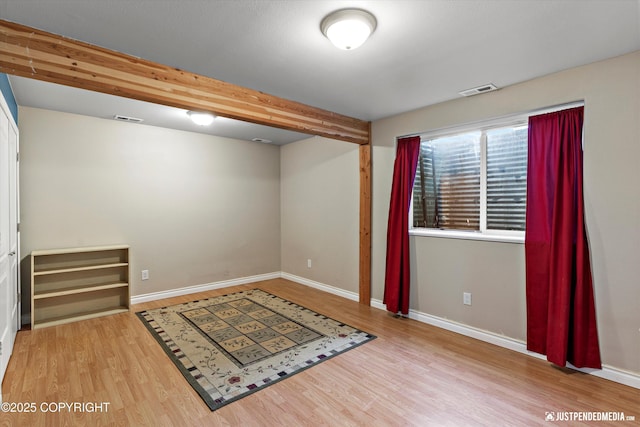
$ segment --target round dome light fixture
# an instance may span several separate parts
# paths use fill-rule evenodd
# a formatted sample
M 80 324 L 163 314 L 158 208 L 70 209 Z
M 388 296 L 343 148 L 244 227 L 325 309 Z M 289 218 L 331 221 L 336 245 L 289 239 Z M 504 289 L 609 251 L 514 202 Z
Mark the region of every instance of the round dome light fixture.
M 213 122 L 215 117 L 213 114 L 206 112 L 192 111 L 188 111 L 187 113 L 192 121 L 196 124 L 201 126 L 205 126 L 209 125 Z
M 376 28 L 377 22 L 374 16 L 370 13 L 364 10 L 358 9 L 343 9 L 334 12 L 326 16 L 321 23 L 321 32 L 337 47 L 344 50 L 352 50 L 362 45 Z

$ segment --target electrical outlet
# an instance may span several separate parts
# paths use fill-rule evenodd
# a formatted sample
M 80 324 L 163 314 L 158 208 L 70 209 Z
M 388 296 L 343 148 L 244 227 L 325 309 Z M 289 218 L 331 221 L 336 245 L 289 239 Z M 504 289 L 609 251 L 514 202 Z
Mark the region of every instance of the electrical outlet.
M 312 261 L 313 260 L 309 259 L 307 261 L 307 266 L 308 268 L 312 268 Z
M 149 270 L 142 270 L 141 275 L 141 279 L 144 280 L 148 280 L 149 278 Z
M 464 292 L 463 295 L 463 304 L 466 305 L 472 305 L 472 294 L 468 292 Z

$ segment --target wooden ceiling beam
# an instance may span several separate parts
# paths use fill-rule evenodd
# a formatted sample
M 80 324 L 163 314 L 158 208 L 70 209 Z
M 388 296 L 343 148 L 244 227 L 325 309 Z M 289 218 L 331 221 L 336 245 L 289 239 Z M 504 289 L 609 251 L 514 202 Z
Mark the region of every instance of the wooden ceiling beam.
M 369 144 L 369 122 L 346 116 L 192 73 L 18 24 L 0 20 L 0 72 L 103 93 L 189 110 L 208 111 L 216 115 L 258 124 L 361 144 Z
M 369 306 L 371 293 L 371 173 L 370 123 L 210 78 L 152 62 L 18 24 L 0 20 L 0 72 L 103 93 L 190 110 L 209 111 L 217 115 L 259 124 L 360 144 L 360 249 L 359 284 L 360 302 Z

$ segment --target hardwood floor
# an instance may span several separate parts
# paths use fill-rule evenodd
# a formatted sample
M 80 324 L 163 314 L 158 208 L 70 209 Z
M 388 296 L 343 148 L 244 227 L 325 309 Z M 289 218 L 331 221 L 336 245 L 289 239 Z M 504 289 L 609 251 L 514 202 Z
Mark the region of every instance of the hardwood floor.
M 47 328 L 19 332 L 2 388 L 4 401 L 18 405 L 34 403 L 36 413 L 0 413 L 0 426 L 284 426 L 446 426 L 619 425 L 640 425 L 640 390 L 574 371 L 555 368 L 547 362 L 411 320 L 394 318 L 383 311 L 281 279 L 267 281 L 136 305 L 127 313 Z M 205 405 L 134 314 L 138 311 L 257 287 L 376 335 L 377 339 L 213 412 Z M 546 412 L 612 411 L 635 417 L 635 421 L 607 422 L 545 422 Z M 57 410 L 56 402 L 81 403 L 108 402 L 108 411 L 88 412 Z M 42 403 L 50 403 L 51 412 L 42 411 Z

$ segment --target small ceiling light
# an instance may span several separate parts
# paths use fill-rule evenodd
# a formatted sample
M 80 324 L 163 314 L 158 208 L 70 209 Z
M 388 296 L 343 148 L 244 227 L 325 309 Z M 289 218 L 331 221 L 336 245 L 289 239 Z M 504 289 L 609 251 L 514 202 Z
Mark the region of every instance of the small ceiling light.
M 325 17 L 321 23 L 321 31 L 336 47 L 346 50 L 351 50 L 355 49 L 363 44 L 375 29 L 377 24 L 375 17 L 367 11 L 356 9 L 342 9 L 334 12 Z
M 206 126 L 211 124 L 214 120 L 214 115 L 210 113 L 206 112 L 188 111 L 188 115 L 195 124 L 202 126 Z

